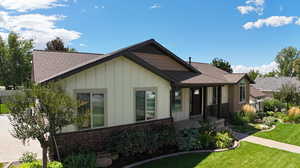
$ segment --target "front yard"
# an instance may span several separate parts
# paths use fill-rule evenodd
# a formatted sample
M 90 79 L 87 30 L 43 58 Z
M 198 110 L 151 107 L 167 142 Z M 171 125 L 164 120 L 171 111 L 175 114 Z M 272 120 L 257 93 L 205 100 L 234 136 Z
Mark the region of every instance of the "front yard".
M 5 114 L 9 113 L 9 111 L 5 104 L 0 104 L 0 114 Z
M 260 137 L 277 141 L 281 142 L 295 145 L 300 146 L 300 124 L 287 124 L 279 123 L 274 130 L 273 130 L 269 132 L 258 132 L 253 135 L 256 136 Z
M 300 163 L 300 155 L 275 149 L 270 148 L 246 142 L 241 142 L 241 146 L 237 149 L 225 152 L 215 153 L 195 154 L 191 154 L 169 158 L 164 159 L 152 162 L 138 167 L 139 168 L 252 168 L 256 167 L 278 168 L 287 168 L 285 167 L 294 168 L 299 167 Z

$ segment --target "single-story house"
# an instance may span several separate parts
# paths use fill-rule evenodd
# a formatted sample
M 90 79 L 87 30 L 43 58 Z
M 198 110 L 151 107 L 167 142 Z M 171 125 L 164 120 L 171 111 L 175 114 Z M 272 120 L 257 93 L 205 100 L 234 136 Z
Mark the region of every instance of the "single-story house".
M 255 107 L 257 111 L 262 111 L 263 109 L 263 102 L 266 98 L 266 94 L 252 86 L 251 84 L 250 87 L 250 99 L 249 104 L 250 104 Z
M 251 85 L 255 88 L 264 93 L 266 98 L 273 98 L 273 93 L 280 91 L 283 85 L 293 85 L 300 89 L 300 82 L 297 77 L 259 77 L 255 79 L 255 84 Z
M 154 40 L 152 39 L 106 54 L 98 54 L 69 52 L 33 51 L 33 69 L 32 78 L 34 82 L 43 84 L 48 82 L 55 81 L 59 83 L 69 95 L 80 101 L 80 105 L 78 108 L 78 115 L 82 117 L 83 121 L 79 124 L 70 126 L 64 129 L 62 133 L 56 137 L 58 144 L 62 143 L 69 144 L 75 141 L 83 143 L 95 143 L 91 140 L 95 137 L 99 139 L 108 134 L 109 130 L 140 125 L 148 126 L 146 125 L 157 123 L 169 123 L 196 118 L 206 119 L 210 117 L 221 118 L 227 119 L 233 112 L 239 112 L 243 104 L 249 103 L 249 84 L 253 83 L 247 75 L 243 73 L 228 73 L 209 64 L 194 62 L 186 62 Z

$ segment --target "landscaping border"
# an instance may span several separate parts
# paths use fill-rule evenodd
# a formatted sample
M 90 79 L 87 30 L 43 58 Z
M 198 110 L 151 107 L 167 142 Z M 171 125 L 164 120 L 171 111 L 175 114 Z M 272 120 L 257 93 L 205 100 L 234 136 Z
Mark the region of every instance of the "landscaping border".
M 268 129 L 259 131 L 260 132 L 269 132 L 275 129 L 276 127 L 276 125 L 272 125 L 272 127 Z
M 235 149 L 239 147 L 240 145 L 240 141 L 234 141 L 234 142 L 233 146 L 228 148 L 222 149 L 206 150 L 186 151 L 188 152 L 180 152 L 164 155 L 157 157 L 141 161 L 122 167 L 125 168 L 133 168 L 140 165 L 157 160 L 158 160 L 170 157 L 178 156 L 188 154 L 206 153 L 219 152 L 223 152 Z

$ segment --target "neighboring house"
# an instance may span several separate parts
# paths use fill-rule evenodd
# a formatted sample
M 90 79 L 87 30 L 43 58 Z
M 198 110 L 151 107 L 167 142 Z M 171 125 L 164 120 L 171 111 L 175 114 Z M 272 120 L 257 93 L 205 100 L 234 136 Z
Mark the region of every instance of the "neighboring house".
M 250 99 L 249 104 L 253 105 L 256 109 L 258 111 L 262 111 L 263 109 L 263 102 L 266 97 L 266 94 L 265 94 L 261 91 L 257 89 L 251 85 L 250 86 Z
M 249 84 L 253 83 L 246 74 L 242 74 L 228 73 L 209 64 L 199 63 L 194 62 L 188 63 L 178 57 L 170 51 L 152 39 L 135 45 L 106 54 L 74 53 L 42 51 L 33 51 L 33 71 L 32 76 L 35 83 L 44 83 L 55 81 L 59 83 L 69 95 L 79 100 L 78 114 L 84 120 L 79 124 L 70 126 L 64 129 L 65 133 L 61 133 L 57 138 L 58 143 L 65 143 L 69 144 L 75 141 L 89 143 L 95 143 L 91 139 L 100 139 L 112 130 L 139 125 L 146 125 L 157 123 L 170 123 L 195 118 L 207 119 L 208 117 L 223 118 L 227 118 L 234 112 L 239 112 L 242 105 L 249 102 Z
M 300 88 L 300 82 L 297 77 L 259 77 L 255 79 L 255 84 L 253 84 L 253 87 L 259 90 L 265 94 L 267 98 L 271 98 L 273 97 L 273 93 L 280 91 L 282 85 L 287 85 L 285 84 L 297 86 L 295 87 Z

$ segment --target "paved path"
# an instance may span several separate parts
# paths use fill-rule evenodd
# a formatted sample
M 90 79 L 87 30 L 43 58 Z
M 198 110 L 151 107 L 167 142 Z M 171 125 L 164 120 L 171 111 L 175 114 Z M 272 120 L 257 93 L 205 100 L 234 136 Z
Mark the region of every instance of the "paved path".
M 300 146 L 292 145 L 284 143 L 279 142 L 272 140 L 267 139 L 249 135 L 239 133 L 235 132 L 234 133 L 235 137 L 242 141 L 245 141 L 253 143 L 258 144 L 265 146 L 282 150 L 286 151 L 300 154 Z
M 29 144 L 23 145 L 22 141 L 18 140 L 11 136 L 10 131 L 11 129 L 9 121 L 7 115 L 0 115 L 0 162 L 4 162 L 17 161 L 24 152 L 33 152 L 38 154 L 38 158 L 41 158 L 41 149 L 39 143 L 36 141 L 30 140 Z

